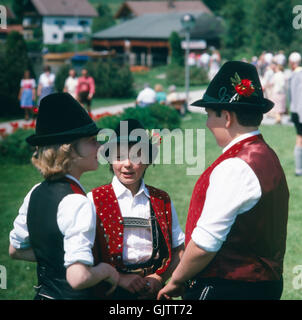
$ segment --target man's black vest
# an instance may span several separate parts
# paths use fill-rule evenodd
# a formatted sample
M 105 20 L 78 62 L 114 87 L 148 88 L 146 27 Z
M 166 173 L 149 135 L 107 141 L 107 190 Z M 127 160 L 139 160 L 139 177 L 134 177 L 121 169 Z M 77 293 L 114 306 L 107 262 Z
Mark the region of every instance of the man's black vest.
M 72 182 L 66 179 L 56 181 L 45 181 L 35 188 L 31 195 L 28 209 L 27 222 L 31 246 L 35 254 L 37 261 L 38 291 L 39 295 L 56 299 L 90 299 L 90 290 L 73 290 L 66 279 L 66 269 L 64 266 L 64 248 L 63 243 L 64 237 L 57 224 L 57 212 L 59 204 L 64 197 L 75 192 L 72 188 Z

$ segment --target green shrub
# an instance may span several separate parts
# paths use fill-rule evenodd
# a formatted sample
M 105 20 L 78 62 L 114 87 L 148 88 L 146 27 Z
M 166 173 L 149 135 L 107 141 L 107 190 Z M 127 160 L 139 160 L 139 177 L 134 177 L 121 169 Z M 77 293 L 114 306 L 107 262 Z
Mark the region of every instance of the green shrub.
M 101 119 L 96 122 L 98 127 L 104 129 L 111 129 L 113 130 L 117 126 L 121 119 L 121 115 L 111 115 L 113 116 L 109 116 L 101 118 Z
M 173 84 L 177 86 L 184 86 L 185 84 L 185 68 L 176 64 L 170 64 L 167 69 L 167 83 L 169 84 Z M 190 67 L 190 85 L 194 85 L 198 86 L 206 84 L 209 82 L 207 72 L 202 68 L 197 67 L 193 66 L 194 67 Z
M 62 92 L 63 91 L 66 78 L 69 76 L 69 70 L 73 67 L 69 64 L 65 64 L 61 66 L 56 74 L 55 83 L 55 87 L 58 92 Z
M 110 59 L 106 59 L 95 62 L 88 62 L 86 67 L 90 75 L 94 78 L 96 87 L 95 97 L 106 98 L 114 97 L 117 98 L 130 98 L 135 96 L 133 84 L 134 83 L 132 75 L 130 71 L 129 66 L 121 66 Z
M 172 130 L 180 126 L 180 116 L 174 108 L 163 105 L 156 104 L 149 107 L 143 108 L 138 107 L 125 109 L 123 113 L 115 115 L 104 117 L 97 121 L 98 127 L 102 128 L 115 129 L 119 122 L 128 118 L 133 118 L 139 120 L 146 129 L 162 129 L 166 128 Z M 28 136 L 34 133 L 33 129 L 19 129 L 0 141 L 0 157 L 1 161 L 14 163 L 17 164 L 28 164 L 34 151 L 34 148 L 27 144 L 25 140 Z
M 149 108 L 150 110 L 151 117 L 157 119 L 159 124 L 158 123 L 158 127 L 153 127 L 157 129 L 162 129 L 166 128 L 170 130 L 174 129 L 179 128 L 180 124 L 180 115 L 177 111 L 177 110 L 172 107 L 164 105 L 156 104 Z
M 172 130 L 180 126 L 180 115 L 175 109 L 168 106 L 156 104 L 149 107 L 143 108 L 138 107 L 134 108 L 126 108 L 122 114 L 105 117 L 97 121 L 97 125 L 101 128 L 105 128 L 114 129 L 118 125 L 119 121 L 131 118 L 139 120 L 146 129 L 161 129 L 166 128 Z
M 34 133 L 34 130 L 30 129 L 27 130 L 23 129 L 19 129 L 8 136 L 0 142 L 0 157 L 2 161 L 14 163 L 19 164 L 24 164 L 29 163 L 32 155 L 35 149 L 29 145 L 25 140 L 28 136 Z

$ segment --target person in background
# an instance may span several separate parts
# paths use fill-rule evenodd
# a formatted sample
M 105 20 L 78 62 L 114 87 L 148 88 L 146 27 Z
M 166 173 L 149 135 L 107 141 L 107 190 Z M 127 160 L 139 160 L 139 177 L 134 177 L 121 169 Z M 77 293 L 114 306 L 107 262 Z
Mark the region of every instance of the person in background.
M 40 101 L 46 96 L 54 92 L 54 86 L 55 78 L 55 74 L 51 73 L 51 69 L 48 65 L 44 67 L 44 72 L 40 75 L 39 79 L 38 84 L 37 94 L 39 97 L 38 105 L 40 105 Z
M 209 66 L 209 70 L 208 74 L 209 80 L 212 80 L 218 71 L 220 67 L 221 59 L 221 58 L 220 54 L 218 50 L 214 49 L 210 58 Z
M 78 84 L 76 90 L 77 99 L 81 104 L 84 108 L 86 105 L 86 108 L 89 114 L 91 113 L 91 105 L 93 97 L 95 93 L 95 82 L 93 78 L 94 77 L 89 76 L 88 71 L 88 70 L 84 68 L 81 72 L 81 77 L 78 78 Z
M 29 70 L 24 71 L 24 76 L 21 81 L 20 86 L 19 96 L 20 104 L 21 108 L 24 109 L 25 113 L 25 120 L 29 120 L 29 114 L 32 110 L 35 104 L 36 94 L 36 83 L 35 79 L 31 78 L 31 75 Z
M 286 79 L 283 70 L 284 70 L 283 66 L 279 64 L 273 63 L 272 66 L 274 73 L 271 79 L 271 99 L 274 103 L 274 106 L 270 113 L 275 119 L 276 123 L 280 124 L 282 119 L 282 115 L 286 113 Z
M 289 65 L 292 71 L 292 74 L 289 80 L 289 99 L 290 103 L 291 119 L 295 126 L 296 130 L 296 142 L 294 151 L 295 163 L 295 172 L 296 176 L 302 176 L 302 67 L 300 66 L 301 60 L 301 55 L 297 52 L 292 52 L 289 57 Z
M 144 85 L 144 89 L 140 91 L 136 99 L 136 105 L 140 107 L 146 107 L 156 102 L 156 92 L 150 87 L 149 83 L 145 83 Z
M 155 88 L 156 96 L 156 102 L 160 104 L 165 104 L 166 102 L 166 96 L 167 98 L 165 91 L 164 93 L 163 86 L 160 84 L 156 84 L 154 90 Z
M 263 86 L 264 95 L 267 99 L 271 99 L 272 89 L 272 85 L 271 81 L 274 74 L 273 68 L 273 64 L 271 63 L 266 67 L 263 78 L 261 80 L 262 88 Z
M 168 93 L 169 92 L 166 99 L 167 100 L 167 104 L 171 104 L 171 103 L 179 100 L 179 95 L 176 91 L 176 86 L 174 85 L 170 85 L 168 89 Z
M 78 83 L 78 78 L 76 77 L 76 73 L 75 69 L 70 69 L 69 71 L 69 75 L 67 79 L 65 80 L 63 92 L 65 92 L 69 93 L 72 97 L 76 99 L 76 91 Z

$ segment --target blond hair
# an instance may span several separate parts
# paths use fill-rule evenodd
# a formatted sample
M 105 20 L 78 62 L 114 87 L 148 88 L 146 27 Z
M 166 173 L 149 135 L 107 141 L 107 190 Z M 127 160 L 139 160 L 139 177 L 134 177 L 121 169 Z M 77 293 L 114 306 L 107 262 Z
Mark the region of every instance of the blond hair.
M 45 179 L 52 180 L 60 179 L 70 172 L 71 166 L 76 157 L 71 153 L 74 149 L 74 144 L 59 144 L 57 145 L 48 145 L 50 146 L 37 147 L 37 149 L 33 155 L 31 160 L 33 164 L 41 173 Z
M 155 88 L 155 91 L 159 92 L 163 91 L 163 86 L 160 84 L 156 84 L 154 90 Z

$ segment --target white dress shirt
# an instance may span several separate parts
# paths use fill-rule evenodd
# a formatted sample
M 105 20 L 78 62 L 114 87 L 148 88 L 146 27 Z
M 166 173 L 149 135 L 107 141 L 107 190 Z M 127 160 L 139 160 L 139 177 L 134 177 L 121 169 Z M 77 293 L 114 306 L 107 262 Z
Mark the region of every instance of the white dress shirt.
M 113 189 L 117 198 L 122 217 L 133 217 L 146 219 L 150 218 L 150 195 L 143 180 L 138 192 L 132 197 L 131 191 L 124 186 L 115 175 L 112 181 Z M 152 237 L 150 228 L 138 228 L 126 227 L 124 230 L 123 257 L 123 263 L 128 264 L 139 263 L 147 261 L 152 255 L 153 248 L 152 247 Z M 171 200 L 172 222 L 172 248 L 178 247 L 180 245 L 184 242 L 184 234 L 179 225 L 176 211 Z M 93 201 L 92 194 L 91 192 L 86 195 Z
M 56 75 L 52 73 L 46 74 L 48 73 L 42 73 L 39 78 L 39 79 L 38 83 L 44 87 L 50 87 L 54 86 L 55 76 Z
M 64 237 L 64 266 L 67 267 L 76 262 L 80 262 L 87 265 L 93 265 L 94 260 L 91 249 L 94 243 L 95 237 L 96 215 L 94 207 L 86 196 L 73 193 L 75 194 L 70 194 L 63 198 L 59 204 L 57 214 L 57 223 L 60 230 Z M 19 210 L 19 213 L 14 222 L 14 228 L 10 233 L 10 244 L 17 249 L 26 249 L 30 247 L 29 235 L 27 225 L 27 212 L 31 194 L 36 187 L 41 184 L 36 184 L 26 196 L 22 205 Z M 81 188 L 85 192 L 79 181 L 71 175 L 65 175 L 69 178 L 76 182 Z
M 225 160 L 215 167 L 210 176 L 209 186 L 206 193 L 206 198 L 202 213 L 192 234 L 192 239 L 196 245 L 209 252 L 216 252 L 220 249 L 236 219 L 237 215 L 245 213 L 256 205 L 262 195 L 261 188 L 258 178 L 248 164 L 244 160 L 234 157 Z M 240 136 L 233 140 L 223 149 L 223 153 L 240 141 L 252 136 L 260 134 L 258 130 Z
M 138 103 L 150 104 L 155 103 L 156 99 L 156 92 L 151 88 L 148 87 L 144 89 L 138 94 L 137 99 Z

